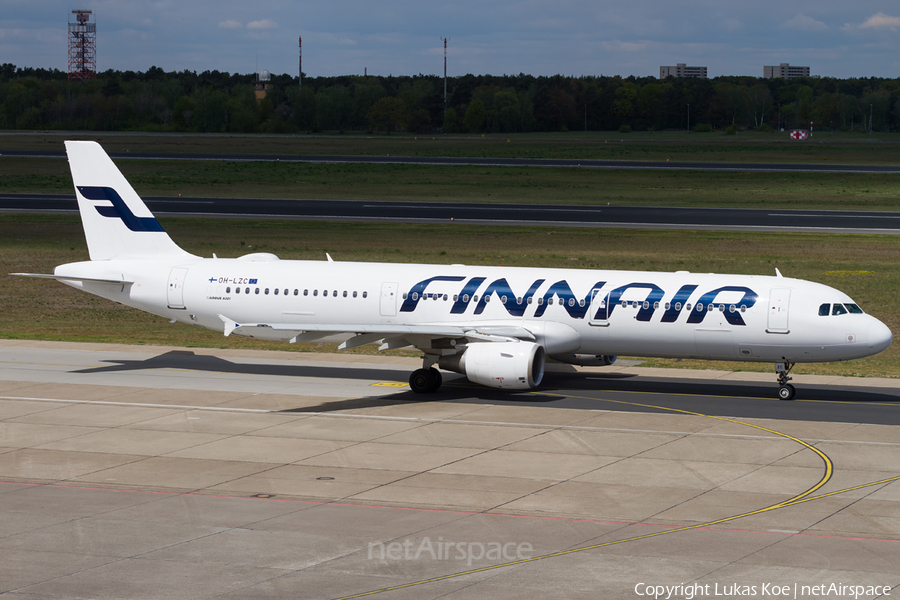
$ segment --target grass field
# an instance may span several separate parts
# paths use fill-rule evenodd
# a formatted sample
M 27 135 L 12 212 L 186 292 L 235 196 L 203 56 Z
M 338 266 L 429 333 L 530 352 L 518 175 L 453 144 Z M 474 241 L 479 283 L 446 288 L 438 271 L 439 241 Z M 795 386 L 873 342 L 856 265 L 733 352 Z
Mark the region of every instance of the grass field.
M 389 136 L 355 135 L 280 135 L 276 136 L 236 135 L 105 133 L 82 132 L 29 134 L 12 132 L 0 132 L 0 154 L 4 150 L 62 150 L 64 139 L 88 139 L 100 141 L 108 151 L 124 152 L 251 153 L 346 155 L 371 155 L 497 157 L 729 162 L 852 164 L 877 164 L 896 165 L 900 160 L 900 135 L 879 133 L 870 137 L 864 134 L 820 131 L 809 141 L 790 141 L 788 132 L 742 132 L 735 136 L 727 136 L 720 132 L 705 134 L 666 131 L 624 134 L 609 132 L 583 132 L 469 135 L 393 135 Z
M 900 174 L 698 172 L 694 171 L 628 171 L 603 169 L 398 165 L 152 160 L 118 160 L 118 165 L 140 195 L 152 196 L 211 196 L 257 198 L 293 198 L 467 202 L 500 202 L 650 206 L 777 208 L 892 211 L 900 208 Z M 0 158 L 0 190 L 7 192 L 56 193 L 73 194 L 66 159 L 8 158 Z
M 445 225 L 407 225 L 352 223 L 207 220 L 180 218 L 163 220 L 164 227 L 185 250 L 204 256 L 233 257 L 256 251 L 274 252 L 284 259 L 324 260 L 326 250 L 337 260 L 446 264 L 453 263 L 496 265 L 739 273 L 772 275 L 777 267 L 787 276 L 817 281 L 845 291 L 867 311 L 884 321 L 894 332 L 900 331 L 900 307 L 896 301 L 900 271 L 900 242 L 893 236 L 660 231 L 654 230 L 607 230 Z M 0 214 L 0 336 L 8 338 L 64 340 L 213 347 L 274 348 L 301 351 L 316 350 L 314 345 L 271 344 L 236 339 L 141 313 L 88 295 L 58 283 L 7 276 L 11 272 L 49 272 L 57 264 L 88 259 L 79 218 L 71 216 L 16 215 Z M 900 343 L 878 356 L 846 363 L 799 366 L 794 372 L 900 377 Z M 650 365 L 709 367 L 711 362 L 653 360 Z M 724 368 L 772 371 L 772 366 L 725 362 Z

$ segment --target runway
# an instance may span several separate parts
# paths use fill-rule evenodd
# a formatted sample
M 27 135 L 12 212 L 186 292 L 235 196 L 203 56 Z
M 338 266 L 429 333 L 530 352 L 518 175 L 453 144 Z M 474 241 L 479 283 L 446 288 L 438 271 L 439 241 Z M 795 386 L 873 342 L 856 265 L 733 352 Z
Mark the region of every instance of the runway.
M 746 209 L 511 204 L 363 201 L 342 200 L 176 197 L 144 197 L 145 203 L 157 216 L 187 216 L 225 218 L 291 219 L 412 223 L 445 223 L 507 225 L 547 225 L 555 227 L 629 228 L 649 228 L 715 230 L 898 234 L 900 230 L 900 212 Z M 0 211 L 38 213 L 78 212 L 74 195 L 1 193 Z
M 563 159 L 497 158 L 421 156 L 358 155 L 234 154 L 110 152 L 112 159 L 146 159 L 220 161 L 265 161 L 331 163 L 497 166 L 654 170 L 735 171 L 744 172 L 800 172 L 823 173 L 900 173 L 900 165 L 853 165 L 705 162 L 697 161 L 647 161 L 625 160 Z M 2 152 L 2 156 L 37 158 L 65 158 L 65 151 L 30 150 L 10 150 Z
M 781 586 L 834 584 L 896 588 L 900 583 L 896 554 L 900 538 L 900 439 L 897 434 L 900 394 L 894 381 L 797 376 L 798 402 L 775 401 L 772 374 L 649 370 L 634 367 L 559 369 L 536 391 L 502 395 L 449 373 L 441 392 L 425 398 L 411 394 L 403 382 L 418 360 L 388 357 L 165 348 L 0 340 L 0 579 L 0 596 L 45 598 L 347 598 L 560 598 L 635 597 L 649 585 L 697 584 L 720 590 L 732 585 Z

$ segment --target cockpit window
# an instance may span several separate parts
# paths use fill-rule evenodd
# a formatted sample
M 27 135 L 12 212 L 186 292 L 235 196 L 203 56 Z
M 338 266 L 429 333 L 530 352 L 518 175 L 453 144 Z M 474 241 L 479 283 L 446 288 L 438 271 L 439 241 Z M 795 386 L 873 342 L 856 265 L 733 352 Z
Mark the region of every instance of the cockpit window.
M 845 305 L 844 305 L 851 314 L 863 314 L 862 310 L 859 306 L 855 304 L 845 303 Z
M 847 314 L 847 309 L 841 304 L 834 304 L 832 308 L 832 316 L 838 315 Z
M 828 316 L 830 312 L 830 309 L 831 305 L 829 304 L 823 304 L 819 306 L 818 315 L 821 316 Z

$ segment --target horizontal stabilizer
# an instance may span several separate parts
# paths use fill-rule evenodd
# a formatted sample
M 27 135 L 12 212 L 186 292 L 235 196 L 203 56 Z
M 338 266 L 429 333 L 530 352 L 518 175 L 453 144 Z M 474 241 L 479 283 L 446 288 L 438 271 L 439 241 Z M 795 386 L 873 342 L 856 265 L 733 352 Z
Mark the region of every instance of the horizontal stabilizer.
M 122 279 L 109 279 L 73 276 L 49 274 L 15 273 L 10 273 L 10 275 L 37 278 L 52 279 L 60 281 L 70 281 L 96 283 L 115 284 L 115 285 L 130 284 L 134 283 L 133 281 L 129 281 Z

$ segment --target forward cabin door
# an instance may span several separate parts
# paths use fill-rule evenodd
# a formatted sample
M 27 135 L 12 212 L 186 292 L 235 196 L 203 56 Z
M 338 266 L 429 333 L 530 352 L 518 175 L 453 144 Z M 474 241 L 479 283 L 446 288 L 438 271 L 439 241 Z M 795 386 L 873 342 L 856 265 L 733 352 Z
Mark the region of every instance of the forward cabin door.
M 609 325 L 608 319 L 609 311 L 609 293 L 596 290 L 592 290 L 591 301 L 589 311 L 589 324 L 592 326 L 599 326 L 604 327 Z
M 789 333 L 789 310 L 790 290 L 783 288 L 775 288 L 770 291 L 769 302 L 768 322 L 767 333 Z
M 394 282 L 386 282 L 382 284 L 380 304 L 380 316 L 390 317 L 397 315 L 397 297 L 398 283 Z
M 176 267 L 171 269 L 168 281 L 167 298 L 168 309 L 185 309 L 184 300 L 184 284 L 188 270 L 187 268 L 180 267 Z

